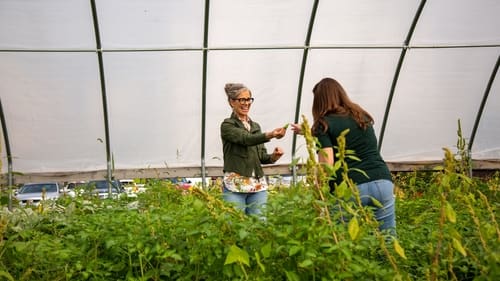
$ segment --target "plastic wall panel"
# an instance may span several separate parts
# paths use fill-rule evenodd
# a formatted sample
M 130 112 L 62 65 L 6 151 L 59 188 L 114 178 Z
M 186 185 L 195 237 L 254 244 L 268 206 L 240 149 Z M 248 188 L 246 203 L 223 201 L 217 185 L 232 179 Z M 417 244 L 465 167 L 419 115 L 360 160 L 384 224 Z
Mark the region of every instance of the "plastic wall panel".
M 312 126 L 313 121 L 311 112 L 313 97 L 312 90 L 315 84 L 325 77 L 330 77 L 335 79 L 342 84 L 344 88 L 352 100 L 360 105 L 372 115 L 375 121 L 374 127 L 378 137 L 381 128 L 393 78 L 399 57 L 400 51 L 396 49 L 341 49 L 331 50 L 313 50 L 310 52 L 304 84 L 301 108 L 301 114 L 305 114 Z
M 251 107 L 249 117 L 260 124 L 263 131 L 269 131 L 293 122 L 296 102 L 299 74 L 296 70 L 300 68 L 302 52 L 298 50 L 269 50 L 265 51 L 212 51 L 209 56 L 208 63 L 206 132 L 206 164 L 210 166 L 222 166 L 222 142 L 220 136 L 220 123 L 231 115 L 231 109 L 224 91 L 224 85 L 229 82 L 240 82 L 249 87 L 255 100 Z M 269 153 L 278 145 L 286 151 L 278 163 L 282 164 L 291 162 L 292 134 L 290 130 L 285 137 L 279 140 L 274 139 L 265 144 Z
M 429 45 L 434 46 L 457 45 L 492 44 L 498 45 L 500 40 L 499 28 L 500 24 L 500 4 L 498 0 L 481 0 L 477 1 L 461 0 L 442 0 L 438 1 L 427 1 L 420 20 L 415 30 L 411 45 Z
M 200 0 L 167 1 L 161 0 L 96 0 L 98 11 L 100 29 L 103 48 L 111 49 L 152 48 L 183 48 L 194 47 L 199 48 L 203 45 L 204 1 Z
M 144 53 L 115 53 L 105 54 L 104 59 L 106 74 L 111 145 L 115 162 L 115 168 L 137 168 L 183 166 L 199 166 L 201 156 L 201 119 L 202 109 L 201 105 L 202 61 L 201 52 L 146 52 Z M 148 75 L 144 76 L 145 71 Z
M 97 62 L 96 55 L 91 53 L 0 53 L 0 92 L 10 140 L 14 171 L 27 172 L 78 171 L 101 169 L 106 167 L 105 145 L 97 139 L 104 139 L 104 125 Z
M 328 46 L 375 46 L 384 45 L 401 46 L 405 39 L 419 5 L 420 1 L 416 0 L 392 0 L 376 1 L 376 6 L 372 0 L 353 1 L 347 0 L 342 0 L 338 1 L 320 1 L 311 39 L 311 45 Z
M 306 38 L 307 30 L 313 2 L 308 0 L 255 0 L 251 1 L 241 0 L 220 0 L 210 2 L 209 45 L 212 47 L 246 47 L 269 46 L 303 46 Z
M 0 48 L 39 49 L 60 49 L 64 48 L 77 49 L 82 49 L 95 48 L 95 39 L 92 20 L 92 14 L 89 0 L 42 0 L 0 0 Z
M 266 130 L 294 121 L 303 50 L 313 2 L 308 0 L 226 0 L 210 1 L 208 39 L 206 126 L 206 139 L 202 140 L 203 49 L 205 4 L 203 0 L 170 1 L 154 0 L 95 0 L 103 50 L 97 50 L 90 0 L 0 0 L 0 93 L 16 171 L 25 172 L 88 171 L 106 168 L 105 132 L 97 51 L 103 51 L 105 82 L 109 114 L 111 150 L 117 169 L 128 168 L 202 166 L 201 144 L 205 143 L 205 165 L 222 165 L 222 150 L 219 130 L 220 122 L 231 113 L 222 87 L 227 81 L 243 82 L 251 88 L 256 99 L 250 115 Z M 427 1 L 415 27 L 396 87 L 381 151 L 387 161 L 413 161 L 442 159 L 442 146 L 453 148 L 456 144 L 457 119 L 461 118 L 464 135 L 469 138 L 489 78 L 500 53 L 500 2 L 495 0 L 443 0 Z M 305 114 L 311 122 L 312 87 L 323 77 L 330 76 L 339 79 L 353 99 L 374 115 L 377 135 L 380 131 L 391 85 L 404 42 L 421 1 L 415 0 L 320 1 L 313 28 L 302 92 L 299 116 Z M 479 125 L 473 148 L 473 157 L 479 159 L 499 158 L 500 112 L 499 84 L 497 75 Z M 291 162 L 292 136 L 289 132 L 284 139 L 271 141 L 266 147 L 283 146 L 285 153 L 279 164 Z M 307 157 L 302 137 L 298 137 L 297 157 Z M 2 142 L 2 172 L 6 171 L 5 149 Z M 231 48 L 262 48 L 253 50 L 231 50 Z
M 484 48 L 482 49 L 428 49 L 424 50 L 414 49 L 409 52 L 405 61 L 392 106 L 382 151 L 388 161 L 400 161 L 439 160 L 443 155 L 442 148 L 446 147 L 456 151 L 458 118 L 461 122 L 463 136 L 468 137 L 471 131 L 483 94 L 492 70 L 492 65 L 496 60 L 499 52 L 499 48 Z M 500 126 L 499 119 L 495 123 Z M 403 143 L 406 149 L 401 149 Z

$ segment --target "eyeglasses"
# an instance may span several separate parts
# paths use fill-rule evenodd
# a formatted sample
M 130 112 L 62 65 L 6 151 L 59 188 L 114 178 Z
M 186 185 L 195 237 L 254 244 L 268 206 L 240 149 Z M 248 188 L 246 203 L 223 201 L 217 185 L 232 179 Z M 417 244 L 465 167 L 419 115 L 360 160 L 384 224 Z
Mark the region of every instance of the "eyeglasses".
M 238 101 L 241 104 L 247 103 L 252 104 L 254 102 L 254 98 L 233 98 L 232 100 Z

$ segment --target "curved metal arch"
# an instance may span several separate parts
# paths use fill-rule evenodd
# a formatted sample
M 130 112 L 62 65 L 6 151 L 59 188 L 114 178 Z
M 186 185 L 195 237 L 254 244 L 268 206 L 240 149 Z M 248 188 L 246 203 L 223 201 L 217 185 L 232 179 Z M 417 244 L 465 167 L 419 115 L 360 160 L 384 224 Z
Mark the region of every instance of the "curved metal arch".
M 305 73 L 305 69 L 307 62 L 309 50 L 310 40 L 319 3 L 319 0 L 314 0 L 313 6 L 310 17 L 308 29 L 305 41 L 300 73 L 299 77 L 297 93 L 296 107 L 294 121 L 296 123 L 298 123 L 299 119 L 301 101 L 302 93 L 303 82 Z M 297 137 L 295 134 L 292 141 L 292 164 L 295 156 Z M 296 166 L 294 164 L 292 167 L 293 182 L 296 182 L 297 172 Z
M 206 0 L 205 3 L 204 28 L 203 52 L 202 86 L 202 105 L 201 136 L 201 170 L 202 186 L 204 190 L 206 187 L 206 165 L 205 161 L 206 153 L 205 149 L 206 145 L 206 103 L 207 99 L 206 95 L 207 81 L 207 70 L 208 48 L 208 42 L 209 22 L 210 0 Z
M 8 169 L 8 184 L 9 188 L 8 207 L 9 210 L 12 210 L 12 193 L 13 179 L 12 160 L 12 156 L 8 134 L 7 126 L 4 112 L 1 100 L 1 97 L 0 100 L 0 119 L 4 138 L 6 153 Z
M 470 139 L 468 144 L 468 148 L 469 154 L 471 150 L 474 142 L 477 131 L 482 115 L 486 103 L 488 99 L 489 94 L 499 68 L 500 62 L 500 54 L 497 58 L 496 64 L 495 65 L 490 76 L 490 78 L 487 85 L 479 108 L 470 137 Z
M 426 0 L 422 0 L 413 19 L 411 26 L 405 39 L 404 43 L 397 66 L 391 86 L 390 93 L 387 102 L 383 120 L 380 133 L 378 140 L 378 150 L 381 151 L 384 136 L 392 102 L 394 96 L 395 90 L 399 77 L 401 70 L 402 65 L 404 61 L 407 50 L 416 26 L 426 3 Z
M 202 134 L 201 167 L 203 176 L 206 176 L 205 157 L 205 149 L 206 145 L 205 134 L 206 102 L 207 57 L 209 50 L 214 50 L 253 49 L 257 50 L 274 49 L 303 49 L 303 56 L 298 86 L 296 107 L 295 114 L 295 121 L 298 121 L 300 114 L 300 108 L 303 82 L 309 49 L 357 48 L 356 46 L 332 47 L 310 46 L 310 39 L 314 25 L 314 21 L 318 7 L 319 0 L 315 0 L 313 6 L 310 17 L 309 26 L 304 46 L 290 46 L 235 48 L 208 48 L 208 25 L 210 0 L 205 0 L 205 14 L 204 39 L 203 48 L 189 48 L 183 49 L 177 48 L 155 49 L 124 49 L 106 50 L 106 52 L 125 52 L 170 51 L 179 51 L 186 50 L 203 52 L 203 58 L 202 115 L 201 126 Z M 90 0 L 94 24 L 94 28 L 97 49 L 73 50 L 37 50 L 33 49 L 27 50 L 12 50 L 2 49 L 1 52 L 97 52 L 99 63 L 100 78 L 102 95 L 105 127 L 106 149 L 108 172 L 108 177 L 112 177 L 112 153 L 110 147 L 108 108 L 106 94 L 106 88 L 104 76 L 104 66 L 102 57 L 103 51 L 101 48 L 100 35 L 95 0 Z M 392 101 L 401 69 L 412 35 L 421 13 L 425 5 L 426 1 L 422 0 L 413 20 L 413 22 L 405 41 L 404 45 L 398 49 L 402 48 L 398 66 L 395 72 L 387 104 L 379 139 L 379 149 L 381 148 L 388 118 L 392 104 Z M 481 117 L 492 84 L 498 70 L 499 58 L 483 96 L 483 100 L 479 109 L 470 139 L 469 148 L 472 147 L 476 133 Z M 9 179 L 12 179 L 12 154 L 10 150 L 9 138 L 7 132 L 6 121 L 0 100 L 0 117 L 3 130 L 7 156 L 7 160 L 9 164 Z M 445 48 L 468 47 L 472 48 L 477 47 L 497 47 L 500 45 L 468 45 L 466 46 L 449 46 L 441 47 L 437 46 L 423 47 L 415 47 L 418 48 Z M 292 147 L 292 162 L 295 155 L 296 143 L 296 137 L 294 135 Z M 389 46 L 383 47 L 367 47 L 370 48 L 393 48 Z
M 105 136 L 106 155 L 107 163 L 107 181 L 111 183 L 112 175 L 112 161 L 113 161 L 111 153 L 110 142 L 109 125 L 108 110 L 105 79 L 103 58 L 102 56 L 103 52 L 101 43 L 99 26 L 97 10 L 95 0 L 91 0 L 90 3 L 91 3 L 93 22 L 96 41 L 96 49 L 99 67 L 99 73 L 102 99 L 104 120 Z M 108 184 L 108 191 L 111 196 L 111 186 Z

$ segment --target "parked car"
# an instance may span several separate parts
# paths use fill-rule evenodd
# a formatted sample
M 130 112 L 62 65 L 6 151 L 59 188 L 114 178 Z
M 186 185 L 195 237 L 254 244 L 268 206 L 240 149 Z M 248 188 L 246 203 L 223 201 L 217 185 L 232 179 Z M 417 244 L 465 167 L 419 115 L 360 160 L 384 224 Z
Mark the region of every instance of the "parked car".
M 100 198 L 104 199 L 109 197 L 109 188 L 108 181 L 106 180 L 92 180 L 91 182 L 90 180 L 85 188 L 85 192 L 90 192 L 91 194 L 95 194 Z M 120 196 L 120 194 L 124 193 L 125 191 L 122 186 L 119 180 L 114 180 L 110 182 L 109 183 L 111 187 L 111 194 L 112 198 L 116 198 Z
M 75 198 L 76 194 L 80 194 L 84 189 L 88 183 L 85 181 L 75 181 L 71 182 L 68 182 L 62 189 L 61 193 Z
M 129 195 L 127 196 L 134 196 L 138 193 L 146 192 L 145 191 L 146 189 L 144 184 L 138 184 L 132 179 L 122 179 L 120 180 L 119 180 L 126 193 Z
M 55 200 L 59 198 L 60 194 L 60 185 L 56 182 L 49 182 L 45 183 L 28 183 L 23 185 L 20 189 L 16 191 L 15 197 L 19 202 L 20 206 L 32 205 L 36 206 L 43 200 Z
M 190 189 L 192 186 L 192 182 L 189 180 L 183 177 L 173 177 L 175 178 L 170 178 L 169 181 L 175 185 L 177 189 L 186 190 Z

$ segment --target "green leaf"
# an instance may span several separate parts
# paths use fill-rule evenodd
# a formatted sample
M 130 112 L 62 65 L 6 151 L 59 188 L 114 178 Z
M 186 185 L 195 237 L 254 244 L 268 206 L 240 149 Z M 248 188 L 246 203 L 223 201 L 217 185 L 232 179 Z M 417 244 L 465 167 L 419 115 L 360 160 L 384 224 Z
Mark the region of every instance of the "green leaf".
M 264 271 L 264 274 L 266 269 L 265 267 L 261 261 L 260 256 L 258 252 L 255 252 L 255 255 L 256 261 L 263 273 Z
M 400 256 L 405 259 L 407 259 L 406 255 L 405 257 L 405 252 L 401 245 L 400 244 L 398 240 L 394 240 L 394 248 L 396 252 Z
M 335 171 L 334 166 L 326 164 L 323 165 L 323 166 L 326 173 L 326 174 L 330 176 L 335 175 L 336 169 Z
M 292 281 L 300 281 L 300 277 L 294 272 L 293 271 L 289 271 L 285 270 L 285 275 L 286 273 L 287 280 Z
M 336 195 L 340 198 L 343 198 L 345 196 L 346 192 L 347 188 L 348 189 L 347 185 L 345 181 L 342 181 L 337 187 L 336 185 L 335 191 Z
M 356 168 L 352 168 L 348 169 L 351 171 L 355 171 L 360 173 L 363 174 L 366 178 L 370 178 L 369 177 L 366 173 L 366 172 L 360 169 Z
M 340 168 L 342 164 L 343 163 L 339 161 L 335 161 L 333 168 L 334 171 L 338 171 Z
M 449 202 L 446 202 L 445 210 L 446 214 L 447 217 L 450 222 L 455 223 L 456 223 L 456 213 L 453 208 Z
M 17 252 L 24 252 L 26 249 L 28 244 L 25 242 L 14 242 L 12 243 L 14 247 Z
M 444 176 L 442 179 L 440 184 L 442 185 L 440 186 L 447 187 L 449 186 L 449 182 L 450 180 L 448 176 Z
M 356 240 L 359 234 L 359 225 L 358 221 L 356 217 L 355 217 L 351 219 L 348 225 L 348 231 L 351 238 L 351 240 Z
M 0 276 L 3 277 L 7 278 L 9 281 L 13 281 L 15 280 L 9 273 L 4 271 L 0 271 Z
M 354 155 L 347 155 L 346 158 L 348 158 L 352 160 L 354 160 L 360 162 L 361 160 L 360 158 Z
M 307 259 L 303 261 L 298 264 L 298 266 L 303 268 L 307 268 L 311 267 L 314 263 L 309 259 Z
M 468 255 L 467 254 L 461 243 L 458 239 L 454 238 L 452 240 L 453 247 L 463 255 L 464 257 Z
M 293 159 L 292 160 L 292 161 L 290 165 L 291 166 L 296 166 L 299 162 L 299 161 L 302 159 L 298 157 Z
M 292 256 L 296 254 L 302 250 L 302 247 L 300 246 L 292 246 L 289 251 L 289 256 Z
M 173 253 L 175 254 L 169 254 L 169 258 L 171 258 L 177 261 L 182 261 L 183 259 L 181 255 L 177 254 Z
M 341 132 L 340 136 L 344 137 L 349 133 L 350 129 L 345 129 L 345 130 Z
M 489 223 L 484 223 L 484 221 L 482 227 L 484 230 L 486 240 L 487 239 L 493 241 L 494 237 L 496 236 L 496 229 L 493 225 Z
M 444 167 L 441 165 L 437 165 L 439 166 L 436 166 L 432 169 L 436 171 L 440 171 L 444 170 Z
M 248 253 L 244 250 L 241 249 L 235 245 L 232 245 L 229 250 L 229 252 L 226 258 L 224 265 L 231 264 L 236 262 L 241 264 L 242 263 L 248 266 L 249 266 L 249 257 Z
M 464 181 L 468 184 L 472 184 L 473 183 L 472 179 L 465 175 L 459 174 L 456 175 L 460 178 L 460 179 Z
M 261 252 L 264 258 L 266 258 L 270 257 L 272 248 L 271 243 L 272 242 L 268 242 L 268 243 L 264 245 L 261 249 Z
M 373 197 L 371 197 L 371 200 L 374 205 L 379 208 L 383 208 L 383 206 L 378 200 Z

